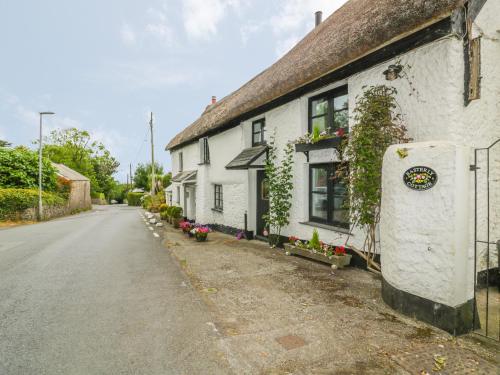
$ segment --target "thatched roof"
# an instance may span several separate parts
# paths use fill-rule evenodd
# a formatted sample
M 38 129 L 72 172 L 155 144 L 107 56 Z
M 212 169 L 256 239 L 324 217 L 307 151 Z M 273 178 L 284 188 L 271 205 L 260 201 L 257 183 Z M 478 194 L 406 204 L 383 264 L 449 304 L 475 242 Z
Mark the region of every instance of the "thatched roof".
M 453 10 L 464 2 L 464 0 L 350 0 L 311 32 L 281 59 L 237 90 L 216 103 L 208 107 L 198 119 L 171 140 L 166 149 L 171 149 L 192 141 L 233 121 L 252 111 L 313 81 L 388 44 L 449 16 Z

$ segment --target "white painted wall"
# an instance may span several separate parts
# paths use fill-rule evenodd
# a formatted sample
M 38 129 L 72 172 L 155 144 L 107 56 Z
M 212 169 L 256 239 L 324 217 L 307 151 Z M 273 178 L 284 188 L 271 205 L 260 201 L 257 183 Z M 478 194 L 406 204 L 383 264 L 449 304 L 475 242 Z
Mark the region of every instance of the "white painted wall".
M 470 279 L 474 269 L 474 254 L 469 251 L 469 243 L 468 218 L 471 214 L 468 198 L 470 193 L 469 184 L 470 147 L 441 141 L 424 142 L 390 146 L 384 157 L 383 174 L 383 195 L 380 228 L 382 252 L 382 273 L 386 281 L 396 288 L 421 297 L 453 307 L 463 304 L 473 298 L 473 284 Z M 427 191 L 416 191 L 409 188 L 403 183 L 404 171 L 415 166 L 424 166 L 432 168 L 438 175 L 437 184 Z M 407 148 L 409 155 L 405 158 L 400 158 L 397 153 L 397 148 Z
M 199 159 L 198 142 L 184 147 L 184 170 L 198 169 L 197 200 L 197 221 L 205 223 L 218 223 L 239 228 L 243 228 L 243 214 L 248 211 L 250 229 L 255 229 L 255 171 L 230 171 L 223 167 L 245 148 L 251 146 L 251 121 L 265 116 L 266 122 L 266 139 L 275 131 L 280 149 L 289 141 L 295 139 L 307 132 L 308 98 L 348 83 L 350 113 L 355 106 L 356 97 L 364 91 L 363 87 L 378 84 L 393 85 L 398 91 L 397 100 L 410 136 L 416 141 L 448 141 L 473 147 L 484 147 L 500 136 L 500 65 L 497 60 L 500 55 L 498 18 L 500 2 L 488 1 L 476 21 L 475 30 L 483 33 L 482 98 L 465 107 L 463 99 L 464 81 L 464 63 L 462 41 L 457 37 L 447 37 L 409 52 L 403 55 L 283 105 L 251 120 L 245 121 L 239 126 L 209 138 L 211 165 L 198 167 Z M 300 223 L 308 221 L 308 183 L 309 169 L 304 155 L 298 152 L 294 156 L 294 196 L 289 226 L 283 230 L 283 235 L 295 235 L 301 238 L 311 238 L 313 228 Z M 397 62 L 407 66 L 405 70 L 407 77 L 388 82 L 383 74 L 387 66 Z M 320 239 L 335 244 L 343 244 L 348 236 L 341 231 L 319 229 Z M 213 187 L 215 183 L 224 185 L 224 213 L 213 212 Z M 334 153 L 315 152 L 310 155 L 312 163 L 337 160 Z M 349 239 L 349 245 L 361 247 L 364 241 L 364 233 L 355 227 Z M 473 222 L 469 221 L 469 252 L 472 248 Z M 500 219 L 500 207 L 496 205 L 494 219 L 497 224 Z M 470 194 L 468 212 L 473 212 L 473 194 Z M 173 151 L 172 155 L 174 168 L 178 151 Z M 498 188 L 495 203 L 500 201 L 500 193 Z M 469 187 L 473 182 L 473 175 L 469 173 Z M 350 126 L 354 123 L 351 117 Z

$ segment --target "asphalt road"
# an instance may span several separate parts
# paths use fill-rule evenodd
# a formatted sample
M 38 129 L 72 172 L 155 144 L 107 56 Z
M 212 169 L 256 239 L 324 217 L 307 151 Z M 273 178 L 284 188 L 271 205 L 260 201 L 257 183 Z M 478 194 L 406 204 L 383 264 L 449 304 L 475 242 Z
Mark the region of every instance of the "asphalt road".
M 178 266 L 141 219 L 139 209 L 122 206 L 98 207 L 91 212 L 43 223 L 0 230 L 0 374 L 86 374 L 226 374 L 227 370 L 215 348 L 216 334 L 210 321 L 210 314 Z

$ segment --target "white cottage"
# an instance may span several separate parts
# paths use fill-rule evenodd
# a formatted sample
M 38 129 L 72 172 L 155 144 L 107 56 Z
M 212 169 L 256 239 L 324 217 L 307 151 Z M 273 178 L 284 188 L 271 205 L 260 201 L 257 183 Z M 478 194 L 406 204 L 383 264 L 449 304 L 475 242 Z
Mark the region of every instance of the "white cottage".
M 263 165 L 268 137 L 275 132 L 279 149 L 316 127 L 332 132 L 342 129 L 347 132 L 353 125 L 351 115 L 357 99 L 366 86 L 381 84 L 395 87 L 398 92 L 397 100 L 410 137 L 416 142 L 448 142 L 466 146 L 467 164 L 474 165 L 474 149 L 488 147 L 500 137 L 500 0 L 484 0 L 350 0 L 312 31 L 282 58 L 234 92 L 207 107 L 201 116 L 169 142 L 166 148 L 171 153 L 173 173 L 172 203 L 183 207 L 185 216 L 200 223 L 217 225 L 222 230 L 232 232 L 246 228 L 260 236 L 264 228 L 262 217 L 268 207 Z M 347 188 L 340 182 L 328 182 L 327 176 L 335 171 L 339 161 L 331 143 L 326 142 L 323 149 L 295 153 L 294 161 L 294 186 L 290 225 L 282 233 L 308 239 L 315 227 L 323 241 L 342 245 L 350 233 L 350 245 L 362 247 L 365 235 L 351 225 L 343 204 Z M 471 192 L 462 198 L 467 200 L 466 209 L 460 214 L 467 217 L 465 248 L 469 258 L 474 255 L 477 237 L 474 228 L 481 225 L 481 218 L 474 220 L 474 213 L 479 211 L 474 198 L 474 171 L 466 178 Z M 487 232 L 499 232 L 500 188 L 490 189 L 490 215 Z M 472 276 L 463 275 L 464 279 L 472 280 L 460 303 L 452 297 L 437 302 L 453 307 L 472 298 L 474 283 Z M 406 286 L 404 292 L 426 298 L 426 294 Z M 486 194 L 486 184 L 480 183 L 475 195 Z

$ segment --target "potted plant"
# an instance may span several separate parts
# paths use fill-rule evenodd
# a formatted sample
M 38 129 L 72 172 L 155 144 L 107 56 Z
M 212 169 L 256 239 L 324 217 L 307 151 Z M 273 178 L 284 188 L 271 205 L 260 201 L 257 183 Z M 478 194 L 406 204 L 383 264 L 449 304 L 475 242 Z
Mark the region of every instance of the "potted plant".
M 180 226 L 180 222 L 182 221 L 181 216 L 182 218 L 182 208 L 177 206 L 174 206 L 170 208 L 170 215 L 172 223 L 174 226 L 174 228 L 179 228 Z
M 335 247 L 320 240 L 318 231 L 314 229 L 312 237 L 309 241 L 303 241 L 295 236 L 289 236 L 289 242 L 284 245 L 287 255 L 297 255 L 333 265 L 337 268 L 341 268 L 349 264 L 351 259 L 351 255 L 347 254 L 344 246 L 339 246 Z
M 352 256 L 351 254 L 347 254 L 344 246 L 336 246 L 334 250 L 334 254 L 330 257 L 332 261 L 332 265 L 333 264 L 339 268 L 342 268 L 349 265 L 351 260 Z
M 191 236 L 191 234 L 190 232 L 192 229 L 193 228 L 191 223 L 188 221 L 181 221 L 179 224 L 180 229 L 184 232 L 183 233 L 187 234 Z
M 194 236 L 197 242 L 203 242 L 207 240 L 208 234 L 210 231 L 209 227 L 205 226 L 197 226 L 191 230 L 191 232 Z

